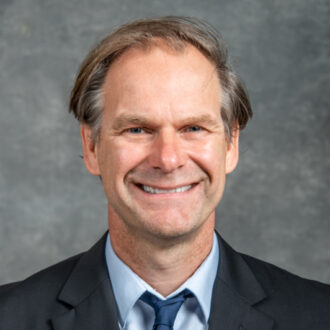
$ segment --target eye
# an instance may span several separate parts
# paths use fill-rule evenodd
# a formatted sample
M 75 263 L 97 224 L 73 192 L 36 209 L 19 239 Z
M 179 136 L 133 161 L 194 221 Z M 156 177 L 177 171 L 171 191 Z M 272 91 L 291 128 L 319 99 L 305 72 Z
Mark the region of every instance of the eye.
M 204 129 L 199 126 L 195 125 L 193 126 L 189 126 L 184 129 L 184 132 L 198 132 L 203 130 Z
M 128 133 L 135 134 L 139 134 L 146 133 L 146 130 L 141 127 L 132 127 L 126 130 Z

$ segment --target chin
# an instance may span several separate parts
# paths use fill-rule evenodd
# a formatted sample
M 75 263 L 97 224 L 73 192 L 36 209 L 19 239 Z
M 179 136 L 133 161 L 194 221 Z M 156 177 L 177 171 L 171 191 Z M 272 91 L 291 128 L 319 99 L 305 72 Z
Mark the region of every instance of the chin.
M 197 221 L 192 221 L 196 219 L 187 219 L 173 215 L 169 217 L 161 217 L 160 219 L 154 218 L 148 220 L 144 218 L 144 231 L 149 233 L 150 235 L 159 239 L 164 239 L 169 240 L 178 239 L 188 237 L 197 231 L 201 226 L 203 224 Z

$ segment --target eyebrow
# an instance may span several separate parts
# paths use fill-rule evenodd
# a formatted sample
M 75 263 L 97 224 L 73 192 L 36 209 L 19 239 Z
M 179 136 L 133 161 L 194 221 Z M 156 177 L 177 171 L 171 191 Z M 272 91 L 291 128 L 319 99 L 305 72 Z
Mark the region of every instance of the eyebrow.
M 144 116 L 140 115 L 124 113 L 118 116 L 113 122 L 112 127 L 115 130 L 119 130 L 124 127 L 128 125 L 149 126 L 157 126 L 157 123 Z M 189 116 L 178 121 L 180 126 L 195 124 L 203 124 L 211 126 L 219 126 L 219 120 L 215 118 L 208 114 L 201 114 L 197 115 Z
M 151 123 L 150 122 L 146 117 L 140 115 L 128 114 L 122 114 L 116 118 L 115 119 L 112 125 L 112 128 L 116 130 L 118 130 L 129 125 L 133 125 L 146 126 Z
M 195 124 L 199 124 L 197 123 L 213 126 L 218 126 L 219 124 L 219 120 L 216 119 L 218 118 L 215 118 L 208 114 L 201 114 L 199 115 L 191 116 L 184 118 L 180 122 L 182 126 L 186 125 Z

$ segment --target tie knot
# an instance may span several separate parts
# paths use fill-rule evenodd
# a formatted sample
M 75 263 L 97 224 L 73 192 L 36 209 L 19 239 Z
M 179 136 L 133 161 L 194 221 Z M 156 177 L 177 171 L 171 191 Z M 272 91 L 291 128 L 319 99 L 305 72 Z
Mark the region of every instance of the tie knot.
M 186 289 L 173 297 L 165 300 L 161 300 L 154 295 L 147 291 L 142 295 L 140 299 L 151 306 L 155 312 L 155 320 L 153 328 L 159 330 L 172 329 L 177 314 L 179 309 L 187 297 L 192 296 L 192 293 Z

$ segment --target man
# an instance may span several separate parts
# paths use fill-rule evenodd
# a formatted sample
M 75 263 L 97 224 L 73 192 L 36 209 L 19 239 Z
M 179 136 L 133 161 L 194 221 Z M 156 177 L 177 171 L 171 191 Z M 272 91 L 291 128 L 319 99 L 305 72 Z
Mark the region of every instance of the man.
M 108 202 L 109 232 L 87 252 L 71 258 L 36 274 L 26 280 L 2 287 L 0 291 L 0 329 L 49 329 L 61 330 L 86 329 L 212 329 L 237 330 L 304 329 L 323 330 L 330 329 L 330 289 L 328 285 L 302 279 L 261 261 L 235 252 L 215 232 L 215 209 L 223 194 L 226 174 L 234 170 L 237 164 L 239 132 L 246 124 L 252 113 L 247 94 L 228 64 L 224 45 L 207 25 L 192 19 L 175 17 L 137 21 L 121 27 L 101 42 L 84 61 L 72 92 L 70 108 L 80 122 L 84 160 L 89 173 L 101 177 Z

